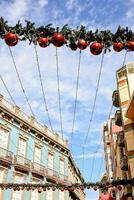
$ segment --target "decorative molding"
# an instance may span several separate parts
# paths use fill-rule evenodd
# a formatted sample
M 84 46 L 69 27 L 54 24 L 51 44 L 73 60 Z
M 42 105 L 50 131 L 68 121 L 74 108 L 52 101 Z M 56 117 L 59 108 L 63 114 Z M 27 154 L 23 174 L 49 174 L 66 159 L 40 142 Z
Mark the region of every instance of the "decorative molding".
M 11 128 L 8 127 L 7 124 L 4 124 L 0 123 L 0 128 L 4 129 L 4 130 L 9 132 L 10 130 L 11 132 Z

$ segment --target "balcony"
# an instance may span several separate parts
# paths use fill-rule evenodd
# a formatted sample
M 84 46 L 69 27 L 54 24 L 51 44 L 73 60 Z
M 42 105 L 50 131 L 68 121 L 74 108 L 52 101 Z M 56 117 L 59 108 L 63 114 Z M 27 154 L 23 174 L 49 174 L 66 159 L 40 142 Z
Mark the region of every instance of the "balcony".
M 31 172 L 34 174 L 36 174 L 43 177 L 46 175 L 46 168 L 42 165 L 38 163 L 34 162 L 33 164 L 32 162 L 31 168 Z
M 125 142 L 124 133 L 123 132 L 119 132 L 118 136 L 117 137 L 117 141 L 119 146 L 121 147 L 125 147 Z
M 20 171 L 28 173 L 30 170 L 31 163 L 30 160 L 19 155 L 16 155 L 14 159 L 14 165 L 15 169 L 16 169 Z
M 117 90 L 116 89 L 113 93 L 112 98 L 113 105 L 116 107 L 119 107 L 119 94 Z
M 122 159 L 120 161 L 121 170 L 126 171 L 128 171 L 128 163 L 127 156 L 125 154 Z
M 115 114 L 115 124 L 118 126 L 122 126 L 122 122 L 121 111 L 119 110 L 117 110 Z
M 69 186 L 73 183 L 72 182 L 68 180 L 68 176 L 65 175 L 60 173 L 58 179 L 58 183 L 68 186 Z
M 13 153 L 9 151 L 6 149 L 4 149 L 0 147 L 0 164 L 3 164 L 5 166 L 10 167 L 11 163 L 12 165 L 13 157 Z
M 58 172 L 52 169 L 48 168 L 47 167 L 46 174 L 46 178 L 51 181 L 53 182 L 57 182 L 59 177 L 58 174 Z

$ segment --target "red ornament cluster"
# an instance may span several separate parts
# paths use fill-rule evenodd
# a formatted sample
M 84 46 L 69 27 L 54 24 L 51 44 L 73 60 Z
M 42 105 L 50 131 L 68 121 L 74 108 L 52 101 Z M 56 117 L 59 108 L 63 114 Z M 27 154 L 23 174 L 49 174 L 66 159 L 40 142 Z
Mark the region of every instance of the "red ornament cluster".
M 40 47 L 45 48 L 51 43 L 56 47 L 60 47 L 64 45 L 66 43 L 67 45 L 67 42 L 64 35 L 62 33 L 58 32 L 52 35 L 52 37 L 48 38 L 48 37 L 43 35 L 43 33 L 41 33 L 39 39 L 38 38 L 38 43 Z M 123 44 L 122 42 L 117 42 L 113 43 L 113 47 L 114 51 L 119 52 L 123 50 L 125 46 L 128 51 L 134 51 L 134 40 L 130 41 L 128 41 L 127 44 Z M 16 46 L 19 40 L 19 39 L 18 35 L 14 33 L 10 32 L 7 32 L 4 38 L 7 45 L 11 47 Z M 81 51 L 82 50 L 86 49 L 89 45 L 87 41 L 85 39 L 81 38 L 80 38 L 77 43 L 75 42 L 70 43 L 68 46 L 69 46 L 71 50 L 75 51 L 78 47 Z M 101 54 L 104 48 L 104 44 L 96 41 L 92 43 L 91 43 L 90 47 L 90 51 L 93 55 L 97 55 Z

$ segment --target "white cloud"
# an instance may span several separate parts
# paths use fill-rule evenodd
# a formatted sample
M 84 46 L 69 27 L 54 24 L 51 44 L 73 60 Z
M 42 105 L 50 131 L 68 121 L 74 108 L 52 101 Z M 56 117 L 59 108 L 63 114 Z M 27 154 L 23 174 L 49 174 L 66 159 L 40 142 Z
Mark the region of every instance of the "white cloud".
M 43 7 L 47 5 L 48 5 L 48 0 L 38 0 L 38 2 L 39 6 Z
M 103 156 L 103 151 L 100 151 L 96 153 L 92 153 L 88 152 L 90 153 L 85 153 L 84 155 L 84 159 L 98 158 L 104 157 Z M 83 154 L 79 154 L 81 155 L 74 155 L 74 158 L 77 159 L 83 159 Z

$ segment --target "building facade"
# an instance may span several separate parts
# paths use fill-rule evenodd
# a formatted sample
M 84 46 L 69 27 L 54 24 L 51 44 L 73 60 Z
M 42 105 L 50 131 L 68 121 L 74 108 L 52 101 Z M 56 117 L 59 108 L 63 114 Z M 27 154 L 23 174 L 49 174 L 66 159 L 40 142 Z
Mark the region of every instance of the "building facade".
M 112 98 L 113 104 L 117 109 L 114 116 L 110 118 L 104 127 L 104 137 L 103 135 L 104 141 L 105 156 L 106 164 L 106 169 L 109 180 L 114 179 L 114 180 L 119 179 L 127 179 L 134 178 L 134 63 L 131 63 L 126 65 L 121 68 L 116 72 L 117 82 L 117 90 L 113 92 Z M 130 200 L 134 199 L 134 188 L 130 185 L 122 187 L 122 191 L 121 189 L 120 191 L 115 189 L 116 195 L 116 199 L 119 200 L 126 200 L 126 199 Z M 108 161 L 108 155 L 107 157 L 108 152 L 110 156 L 110 161 Z M 108 135 L 108 140 L 106 136 L 106 135 Z M 112 173 L 109 173 L 109 169 L 110 167 L 110 172 Z M 110 123 L 110 128 L 109 126 Z
M 82 183 L 83 179 L 79 171 L 73 169 L 77 169 L 74 162 L 70 162 L 71 158 L 70 152 L 68 148 L 68 142 L 60 137 L 59 135 L 50 131 L 46 126 L 41 124 L 33 117 L 29 116 L 25 113 L 17 106 L 15 106 L 10 103 L 0 94 L 0 183 L 51 183 L 67 185 L 72 185 L 72 180 L 69 176 L 69 170 L 75 170 L 73 176 L 78 178 L 79 183 Z M 58 190 L 52 191 L 52 189 L 44 191 L 39 193 L 37 189 L 28 191 L 22 190 L 17 191 L 12 189 L 2 190 L 0 188 L 0 199 L 3 200 L 11 199 L 12 200 L 53 200 L 68 200 L 72 198 L 70 192 Z M 74 199 L 82 200 L 85 198 L 84 191 L 82 191 L 83 197 L 78 193 Z

